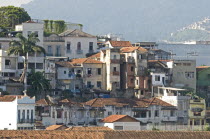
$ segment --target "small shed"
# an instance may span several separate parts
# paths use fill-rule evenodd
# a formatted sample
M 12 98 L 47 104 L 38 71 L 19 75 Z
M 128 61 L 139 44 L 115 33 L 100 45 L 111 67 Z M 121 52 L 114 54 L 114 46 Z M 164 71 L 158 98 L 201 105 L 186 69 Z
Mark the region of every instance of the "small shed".
M 111 115 L 105 118 L 100 121 L 102 126 L 108 127 L 115 130 L 140 130 L 140 121 L 139 121 L 136 119 L 130 116 L 126 115 Z

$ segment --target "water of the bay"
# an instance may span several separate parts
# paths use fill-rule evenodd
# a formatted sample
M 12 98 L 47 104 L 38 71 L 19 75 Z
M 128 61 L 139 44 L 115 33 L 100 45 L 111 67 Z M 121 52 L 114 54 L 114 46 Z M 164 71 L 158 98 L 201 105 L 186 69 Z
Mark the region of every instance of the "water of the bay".
M 206 65 L 210 66 L 210 45 L 205 45 L 187 44 L 158 44 L 158 49 L 161 49 L 166 51 L 171 52 L 172 55 L 174 59 L 182 60 L 188 60 L 192 59 L 196 60 L 196 64 L 197 66 Z

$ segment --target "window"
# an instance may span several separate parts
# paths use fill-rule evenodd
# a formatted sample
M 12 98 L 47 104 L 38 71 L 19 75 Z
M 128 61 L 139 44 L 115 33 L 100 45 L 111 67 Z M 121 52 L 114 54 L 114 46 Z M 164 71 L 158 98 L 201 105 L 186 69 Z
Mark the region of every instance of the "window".
M 132 65 L 130 69 L 132 73 L 134 71 L 134 67 Z
M 160 76 L 159 75 L 155 75 L 155 81 L 160 81 Z
M 118 56 L 114 55 L 114 59 L 117 59 L 117 57 Z
M 18 110 L 18 122 L 20 122 L 20 110 Z
M 22 119 L 25 119 L 25 110 L 23 110 L 22 113 Z
M 67 118 L 67 112 L 65 110 L 64 117 L 65 118 Z
M 10 60 L 5 59 L 5 65 L 8 66 L 11 64 Z
M 36 69 L 43 69 L 43 63 L 36 63 Z
M 101 68 L 98 68 L 97 71 L 98 75 L 101 75 Z
M 185 72 L 185 76 L 187 79 L 192 78 L 194 78 L 194 72 Z
M 77 73 L 81 73 L 81 70 L 77 70 Z
M 112 111 L 111 113 L 109 110 L 108 115 L 112 115 Z
M 113 67 L 113 71 L 116 72 L 117 70 L 117 68 L 115 67 Z
M 34 112 L 35 111 L 31 110 L 31 118 L 33 121 L 34 117 Z
M 155 110 L 155 117 L 159 117 L 159 111 L 157 110 Z
M 183 66 L 191 66 L 191 63 L 183 63 Z
M 138 79 L 137 81 L 136 79 L 136 85 L 140 84 L 139 83 Z
M 123 130 L 123 126 L 114 126 L 114 129 L 117 130 Z
M 57 118 L 62 118 L 62 110 L 57 110 Z
M 27 120 L 29 120 L 29 110 L 27 110 Z
M 52 118 L 55 118 L 55 112 L 52 112 Z
M 78 42 L 77 45 L 77 50 L 81 50 L 81 42 Z
M 97 81 L 97 87 L 100 88 L 101 88 L 101 81 Z
M 93 42 L 89 42 L 89 51 L 93 51 Z
M 142 55 L 140 55 L 142 54 L 138 55 L 138 59 L 142 59 Z
M 87 73 L 88 75 L 92 74 L 92 69 L 90 68 L 87 69 Z
M 91 88 L 91 86 L 92 86 L 90 81 L 87 81 L 87 88 Z
M 70 53 L 71 47 L 70 49 L 71 43 L 72 42 L 67 42 L 67 53 Z
M 64 71 L 64 74 L 66 74 L 66 71 Z
M 175 111 L 173 110 L 170 111 L 170 115 L 171 117 L 175 116 Z
M 149 117 L 151 117 L 151 111 L 149 111 Z
M 61 56 L 60 46 L 56 46 L 56 56 Z
M 48 56 L 52 56 L 52 46 L 48 46 L 48 47 L 47 51 L 48 49 L 47 53 L 48 51 Z
M 38 31 L 36 31 L 34 33 L 36 38 L 37 36 L 38 38 Z
M 144 91 L 142 89 L 141 91 L 141 95 L 144 95 Z
M 28 36 L 33 32 L 29 31 L 27 32 Z
M 134 83 L 134 79 L 132 77 L 130 80 L 130 83 Z
M 2 49 L 2 44 L 0 42 L 0 49 Z

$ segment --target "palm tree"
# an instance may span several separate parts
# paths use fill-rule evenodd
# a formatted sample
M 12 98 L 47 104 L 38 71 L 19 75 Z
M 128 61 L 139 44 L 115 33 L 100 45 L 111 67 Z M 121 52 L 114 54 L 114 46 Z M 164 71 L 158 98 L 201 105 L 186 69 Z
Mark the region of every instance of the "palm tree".
M 33 53 L 38 52 L 46 54 L 45 53 L 45 49 L 42 47 L 35 44 L 40 40 L 37 38 L 35 33 L 30 34 L 27 39 L 26 37 L 25 37 L 21 34 L 19 33 L 15 36 L 20 39 L 19 40 L 19 41 L 14 40 L 10 42 L 10 46 L 8 50 L 7 51 L 8 56 L 12 55 L 13 54 L 18 55 L 22 55 L 24 58 L 24 68 L 21 76 L 19 80 L 19 81 L 24 83 L 24 89 L 27 90 L 27 73 L 28 57 L 28 53 Z
M 51 89 L 50 80 L 47 80 L 45 77 L 43 72 L 36 72 L 34 71 L 36 70 L 32 69 L 30 74 L 29 79 L 31 85 L 30 90 L 31 88 L 31 92 L 33 92 L 37 99 L 39 94 L 40 95 L 40 97 L 43 92 L 45 97 L 46 97 L 46 92 L 50 90 Z

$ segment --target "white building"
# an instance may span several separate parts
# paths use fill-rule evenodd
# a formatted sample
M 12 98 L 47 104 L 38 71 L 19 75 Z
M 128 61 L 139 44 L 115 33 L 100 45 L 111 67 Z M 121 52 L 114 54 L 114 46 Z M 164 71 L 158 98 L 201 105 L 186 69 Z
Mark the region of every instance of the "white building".
M 111 115 L 105 118 L 100 121 L 102 123 L 99 123 L 103 126 L 108 127 L 115 130 L 140 130 L 140 121 L 139 121 L 132 117 L 127 115 Z
M 35 98 L 31 98 L 27 96 L 16 96 L 6 95 L 0 97 L 0 120 L 0 130 L 25 130 L 30 130 L 34 129 L 35 123 Z
M 66 50 L 64 56 L 71 58 L 69 59 L 76 58 L 85 58 L 88 53 L 90 54 L 96 52 L 97 52 L 97 37 L 84 32 L 80 30 L 74 29 L 76 30 L 68 30 L 58 35 L 61 37 L 64 37 L 65 42 L 65 46 L 64 50 Z M 57 48 L 57 51 L 61 51 L 61 48 Z
M 1 112 L 0 117 L 0 130 L 17 130 L 17 97 L 13 96 L 6 96 L 4 97 L 0 97 L 0 114 Z

